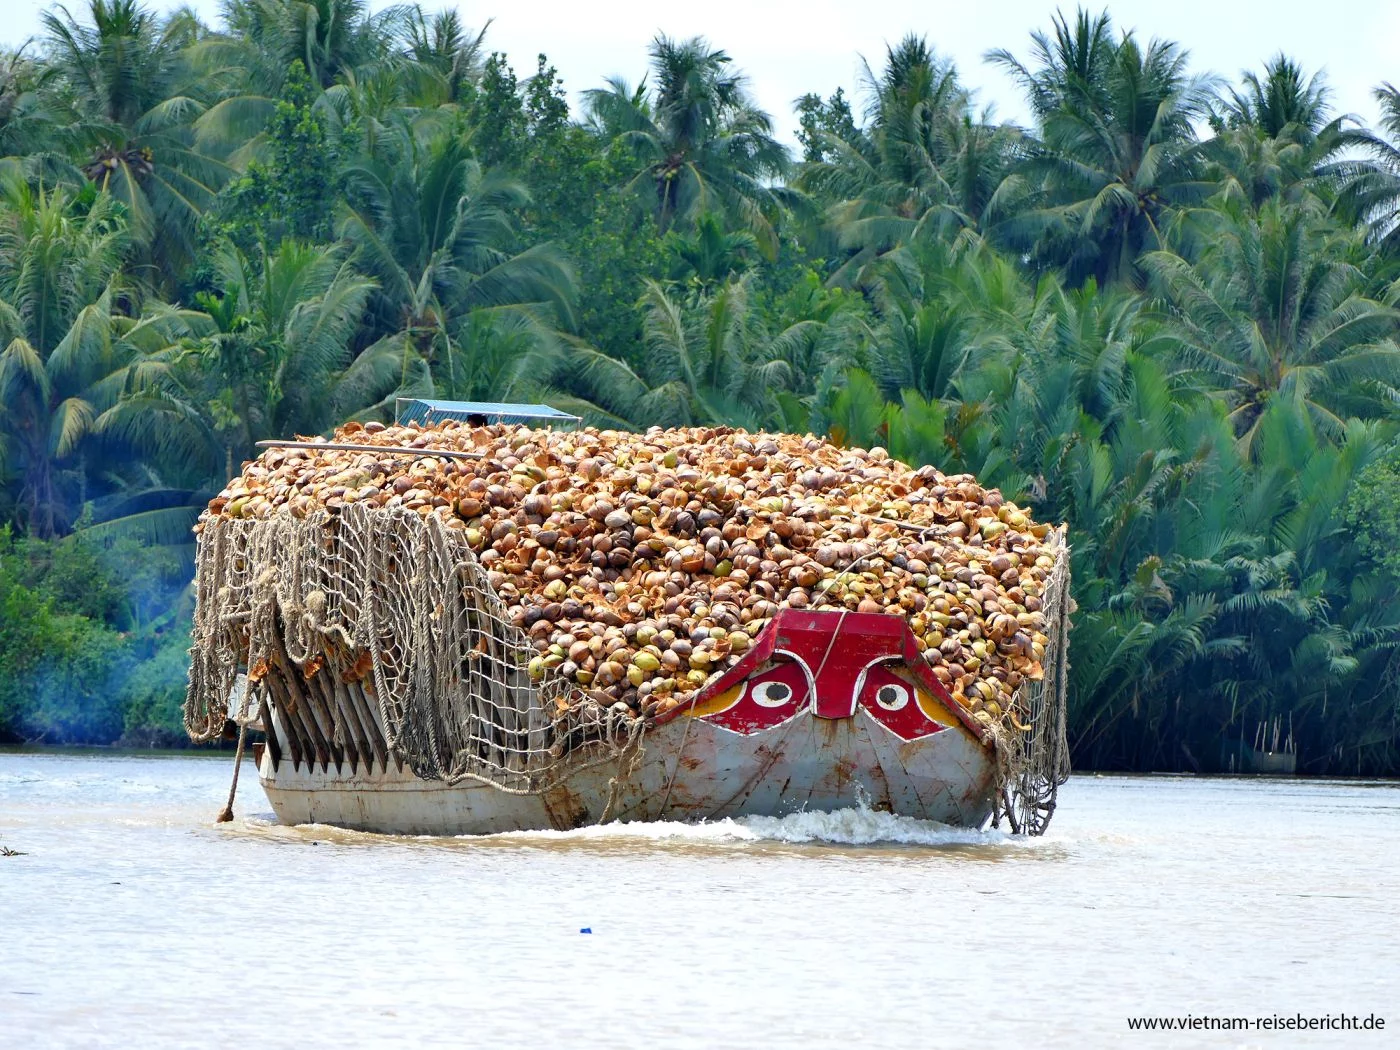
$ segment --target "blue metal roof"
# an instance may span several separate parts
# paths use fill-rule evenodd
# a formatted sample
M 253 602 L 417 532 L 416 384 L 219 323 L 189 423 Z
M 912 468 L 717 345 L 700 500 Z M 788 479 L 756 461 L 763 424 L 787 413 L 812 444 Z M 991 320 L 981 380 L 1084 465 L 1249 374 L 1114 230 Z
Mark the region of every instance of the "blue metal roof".
M 489 402 L 469 402 L 414 398 L 399 398 L 396 403 L 397 423 L 404 424 L 409 422 L 430 423 L 451 419 L 466 422 L 481 418 L 487 423 L 541 423 L 574 424 L 580 422 L 580 417 L 568 414 L 546 405 L 533 405 Z

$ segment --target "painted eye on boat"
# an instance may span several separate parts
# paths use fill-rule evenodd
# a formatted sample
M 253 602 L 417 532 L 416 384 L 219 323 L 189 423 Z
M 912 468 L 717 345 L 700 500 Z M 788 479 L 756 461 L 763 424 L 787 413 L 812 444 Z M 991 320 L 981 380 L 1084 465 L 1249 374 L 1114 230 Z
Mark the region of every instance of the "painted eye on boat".
M 754 689 L 752 695 L 753 700 L 761 706 L 772 708 L 781 707 L 790 701 L 792 697 L 792 688 L 786 683 L 779 681 L 771 681 L 758 684 Z
M 876 701 L 882 709 L 892 712 L 900 710 L 905 707 L 909 700 L 909 690 L 902 686 L 891 684 L 885 684 L 878 689 L 875 696 Z

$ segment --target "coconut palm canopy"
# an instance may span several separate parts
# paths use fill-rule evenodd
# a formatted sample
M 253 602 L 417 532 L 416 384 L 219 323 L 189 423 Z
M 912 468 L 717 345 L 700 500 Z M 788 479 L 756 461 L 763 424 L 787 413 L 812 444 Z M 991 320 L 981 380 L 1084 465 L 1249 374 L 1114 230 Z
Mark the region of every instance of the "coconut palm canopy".
M 267 439 L 327 433 L 345 422 L 388 423 L 398 396 L 543 402 L 615 431 L 686 425 L 806 433 L 977 479 L 1043 521 L 1069 523 L 1078 608 L 1071 644 L 1071 738 L 1078 762 L 1117 768 L 1220 769 L 1245 761 L 1261 728 L 1290 724 L 1307 770 L 1394 773 L 1400 766 L 1400 562 L 1400 343 L 1400 91 L 1376 84 L 1382 119 L 1374 128 L 1336 110 L 1324 76 L 1285 54 L 1240 54 L 1232 69 L 1201 69 L 1184 41 L 1155 39 L 1096 11 L 1057 14 L 1027 41 L 1009 39 L 986 60 L 1011 74 L 1032 117 L 1025 127 L 1004 121 L 937 47 L 937 26 L 919 25 L 864 62 L 855 95 L 816 83 L 784 113 L 757 105 L 742 60 L 716 40 L 657 35 L 630 70 L 599 69 L 593 82 L 563 85 L 546 57 L 519 73 L 492 47 L 490 27 L 413 4 L 374 9 L 359 0 L 231 0 L 212 24 L 129 0 L 84 0 L 46 12 L 37 39 L 0 57 L 0 520 L 0 554 L 24 543 L 33 572 L 0 574 L 0 592 L 114 632 L 179 620 L 192 517 Z M 0 733 L 111 739 L 113 725 L 160 718 L 159 682 L 91 716 L 20 702 L 39 664 L 1 640 Z M 111 667 L 163 668 L 178 679 L 184 652 L 139 632 L 76 648 L 70 631 L 50 654 L 104 653 Z M 60 581 L 77 549 L 121 554 L 116 590 L 165 597 L 98 604 Z M 135 569 L 160 555 L 165 591 Z

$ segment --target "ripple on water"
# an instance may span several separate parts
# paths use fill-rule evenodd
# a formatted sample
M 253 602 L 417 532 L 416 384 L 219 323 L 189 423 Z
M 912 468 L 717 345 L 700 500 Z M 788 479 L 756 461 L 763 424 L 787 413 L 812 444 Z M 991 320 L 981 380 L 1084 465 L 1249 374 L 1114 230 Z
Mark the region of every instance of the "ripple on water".
M 215 829 L 218 834 L 255 839 L 283 845 L 357 848 L 394 847 L 470 854 L 482 851 L 528 851 L 593 853 L 620 856 L 710 854 L 731 856 L 810 853 L 823 856 L 896 860 L 939 854 L 987 864 L 1019 859 L 1053 861 L 1067 856 L 1073 841 L 1061 834 L 1032 839 L 992 829 L 967 829 L 858 807 L 830 812 L 800 812 L 781 817 L 749 817 L 698 822 L 620 822 L 571 830 L 524 830 L 485 835 L 439 836 L 394 835 L 350 830 L 328 825 L 283 826 L 269 813 L 252 814 Z
M 124 1047 L 137 1031 L 148 1050 L 200 1045 L 451 1045 L 699 1049 L 762 1044 L 768 1050 L 848 1050 L 849 1046 L 1127 1046 L 1127 1015 L 1391 1012 L 1400 974 L 1400 789 L 1396 785 L 1081 777 L 1066 785 L 1050 836 L 1035 841 L 858 810 L 696 823 L 635 824 L 466 838 L 417 838 L 276 825 L 250 776 L 231 825 L 212 822 L 228 794 L 227 762 L 0 754 L 0 842 L 27 855 L 0 859 L 0 1045 Z M 1270 1047 L 1336 1044 L 1322 1037 L 1270 1040 Z M 1182 1045 L 1140 1037 L 1131 1046 Z

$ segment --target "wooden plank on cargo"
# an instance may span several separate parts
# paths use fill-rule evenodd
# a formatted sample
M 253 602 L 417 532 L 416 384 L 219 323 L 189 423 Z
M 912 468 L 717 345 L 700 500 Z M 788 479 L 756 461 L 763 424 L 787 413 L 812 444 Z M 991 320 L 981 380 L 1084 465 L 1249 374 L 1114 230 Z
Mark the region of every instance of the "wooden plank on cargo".
M 442 457 L 461 459 L 483 459 L 484 453 L 445 449 L 332 442 L 308 442 L 284 440 L 266 440 L 255 443 L 259 448 L 280 448 L 316 451 L 337 451 L 378 454 L 405 455 L 420 458 Z
M 345 711 L 340 704 L 333 687 L 330 683 L 334 676 L 330 664 L 325 664 L 308 682 L 320 706 L 325 710 L 330 728 L 332 745 L 338 748 L 337 765 L 343 764 L 348 759 L 352 773 L 358 772 L 360 753 L 358 741 Z
M 355 741 L 356 751 L 368 770 L 372 770 L 375 758 L 375 754 L 369 743 L 370 731 L 364 724 L 363 717 L 350 691 L 338 673 L 330 679 L 329 687 L 332 692 L 343 719 Z
M 274 666 L 265 679 L 270 711 L 278 712 L 274 717 L 281 726 L 289 750 L 293 769 L 299 768 L 305 759 L 310 770 L 310 757 L 304 752 L 303 745 L 304 739 L 298 727 L 293 709 L 294 704 L 286 689 L 280 673 Z
M 297 673 L 301 676 L 306 686 L 302 694 L 307 703 L 307 707 L 325 742 L 331 760 L 339 768 L 344 760 L 344 749 L 336 742 L 335 723 L 332 713 L 322 699 L 320 692 L 311 679 L 306 678 L 304 671 L 297 669 Z

